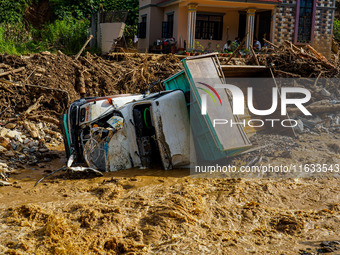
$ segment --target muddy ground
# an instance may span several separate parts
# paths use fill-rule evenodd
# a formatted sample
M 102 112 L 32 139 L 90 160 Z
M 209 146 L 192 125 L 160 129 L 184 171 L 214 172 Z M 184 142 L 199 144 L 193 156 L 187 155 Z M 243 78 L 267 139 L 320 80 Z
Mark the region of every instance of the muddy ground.
M 9 254 L 198 254 L 320 254 L 340 254 L 340 214 L 339 181 L 338 177 L 281 179 L 213 178 L 191 178 L 188 170 L 133 169 L 109 173 L 105 173 L 104 177 L 75 179 L 64 174 L 53 176 L 33 189 L 34 182 L 43 175 L 45 170 L 54 169 L 64 164 L 63 147 L 50 148 L 60 153 L 60 158 L 38 168 L 23 169 L 10 179 L 15 185 L 0 188 L 0 253 Z M 332 149 L 328 144 L 340 144 L 340 136 L 336 134 L 301 134 L 289 149 L 291 157 L 277 157 L 292 141 L 278 141 L 282 144 L 271 154 L 267 151 L 262 154 L 268 161 L 276 164 L 306 162 L 314 161 L 320 163 L 340 162 L 340 153 Z

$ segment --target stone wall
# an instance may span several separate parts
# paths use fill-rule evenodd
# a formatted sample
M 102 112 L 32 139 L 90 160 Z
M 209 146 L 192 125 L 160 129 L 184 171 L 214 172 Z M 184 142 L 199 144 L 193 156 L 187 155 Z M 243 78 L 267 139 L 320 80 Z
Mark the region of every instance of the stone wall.
M 293 41 L 294 35 L 295 17 L 296 5 L 296 1 L 294 0 L 283 0 L 281 4 L 280 5 L 276 7 L 275 22 L 274 38 L 273 39 L 274 43 L 279 45 L 280 44 L 285 40 Z
M 335 0 L 329 1 L 318 1 L 317 6 L 315 24 L 315 29 L 314 36 L 313 47 L 323 54 L 328 58 L 330 58 L 331 54 L 333 30 L 333 14 L 334 10 L 332 9 Z
M 325 1 L 327 0 L 318 0 L 317 3 L 314 32 L 312 46 L 328 58 L 331 56 L 332 37 L 334 5 L 335 0 Z M 275 22 L 274 36 L 273 41 L 276 44 L 281 44 L 285 40 L 294 41 L 295 16 L 296 14 L 296 0 L 283 0 L 281 4 L 276 7 Z

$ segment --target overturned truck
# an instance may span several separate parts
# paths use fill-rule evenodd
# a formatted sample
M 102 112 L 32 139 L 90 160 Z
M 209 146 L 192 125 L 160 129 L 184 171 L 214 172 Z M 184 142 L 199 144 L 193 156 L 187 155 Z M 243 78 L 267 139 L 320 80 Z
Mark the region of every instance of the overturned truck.
M 166 91 L 161 91 L 157 93 L 148 93 L 141 95 L 119 95 L 103 97 L 80 99 L 71 104 L 66 114 L 63 115 L 61 121 L 67 157 L 78 164 L 87 164 L 88 167 L 102 171 L 114 171 L 136 167 L 162 167 L 167 170 L 174 168 L 189 167 L 199 160 L 217 160 L 242 153 L 252 147 L 248 137 L 259 130 L 238 125 L 230 127 L 214 126 L 212 121 L 221 113 L 238 123 L 242 118 L 250 118 L 251 115 L 239 116 L 232 114 L 232 98 L 227 89 L 220 90 L 216 94 L 220 103 L 219 108 L 213 107 L 216 102 L 208 101 L 207 114 L 201 115 L 202 99 L 206 93 L 210 94 L 207 88 L 213 89 L 211 85 L 226 83 L 226 78 L 249 76 L 268 77 L 268 81 L 257 89 L 261 97 L 259 104 L 266 108 L 268 104 L 262 99 L 266 93 L 271 93 L 271 89 L 276 86 L 275 81 L 269 69 L 264 67 L 246 68 L 248 67 L 221 66 L 216 54 L 209 54 L 200 56 L 183 59 L 184 70 L 164 81 Z M 281 119 L 278 108 L 271 116 Z M 289 129 L 288 135 L 294 135 L 293 130 Z M 238 81 L 240 87 L 248 85 Z

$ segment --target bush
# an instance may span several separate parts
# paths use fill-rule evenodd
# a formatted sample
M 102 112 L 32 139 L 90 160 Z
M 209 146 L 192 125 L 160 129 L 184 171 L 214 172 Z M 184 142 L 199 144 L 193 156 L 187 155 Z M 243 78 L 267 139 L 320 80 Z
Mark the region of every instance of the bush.
M 50 46 L 51 50 L 61 50 L 67 54 L 73 54 L 80 50 L 87 38 L 88 33 L 89 21 L 79 20 L 72 18 L 65 19 L 61 20 L 56 20 L 55 22 L 45 26 L 42 30 L 35 30 L 34 34 L 35 40 L 40 40 Z
M 33 28 L 27 29 L 20 23 L 14 25 L 8 24 L 1 24 L 0 29 L 0 53 L 3 53 L 19 55 L 31 52 L 35 53 L 47 50 L 52 51 L 62 50 L 65 54 L 74 54 L 78 52 L 87 38 L 89 22 L 73 19 L 57 20 L 53 23 L 44 26 L 43 29 L 39 30 Z
M 335 39 L 340 41 L 340 21 L 339 19 L 335 19 L 334 22 L 333 27 L 333 31 Z
M 29 33 L 21 23 L 17 23 L 15 24 L 1 24 L 0 29 L 0 53 L 15 54 L 15 55 L 24 54 L 30 51 L 29 50 L 26 46 L 26 43 L 32 40 L 30 33 Z

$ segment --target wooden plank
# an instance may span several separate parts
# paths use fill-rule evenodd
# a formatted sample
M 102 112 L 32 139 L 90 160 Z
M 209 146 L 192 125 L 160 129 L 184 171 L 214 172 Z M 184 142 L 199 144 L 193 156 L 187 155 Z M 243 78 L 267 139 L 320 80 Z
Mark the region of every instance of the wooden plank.
M 251 50 L 253 57 L 254 58 L 257 65 L 258 66 L 260 66 L 260 64 L 255 52 L 252 46 L 251 49 Z
M 235 77 L 233 78 L 240 77 L 244 78 L 247 77 L 271 77 L 270 72 L 268 67 L 264 66 L 238 66 L 222 65 L 221 67 L 225 77 Z

